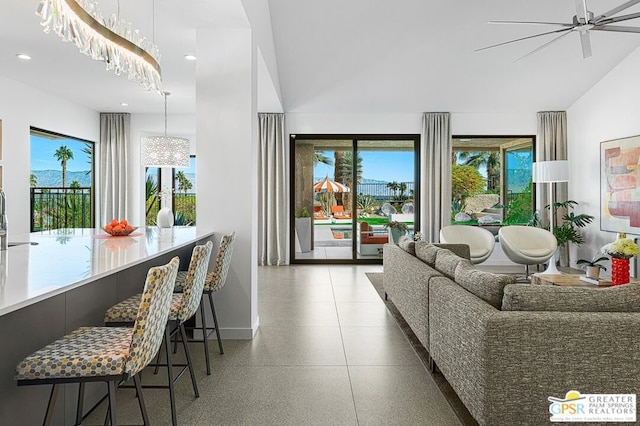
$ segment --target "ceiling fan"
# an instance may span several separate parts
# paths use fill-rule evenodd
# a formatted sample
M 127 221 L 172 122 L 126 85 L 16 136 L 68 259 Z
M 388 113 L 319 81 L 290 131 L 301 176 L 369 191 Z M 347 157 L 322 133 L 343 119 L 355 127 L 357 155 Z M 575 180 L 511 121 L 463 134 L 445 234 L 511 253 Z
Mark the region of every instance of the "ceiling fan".
M 630 0 L 602 14 L 595 16 L 593 12 L 589 11 L 587 8 L 586 0 L 574 0 L 576 8 L 576 15 L 574 15 L 571 23 L 524 21 L 489 21 L 489 23 L 494 24 L 537 25 L 561 27 L 558 29 L 508 41 L 485 47 L 475 50 L 480 51 L 497 47 L 516 42 L 552 34 L 560 34 L 559 36 L 542 45 L 518 59 L 519 60 L 523 59 L 545 48 L 571 33 L 575 32 L 579 34 L 584 59 L 591 56 L 592 52 L 590 38 L 590 31 L 605 31 L 635 33 L 640 33 L 640 27 L 634 27 L 615 25 L 610 25 L 615 23 L 634 19 L 640 17 L 640 12 L 618 16 L 614 16 L 622 11 L 631 7 L 636 4 L 640 3 L 640 0 Z

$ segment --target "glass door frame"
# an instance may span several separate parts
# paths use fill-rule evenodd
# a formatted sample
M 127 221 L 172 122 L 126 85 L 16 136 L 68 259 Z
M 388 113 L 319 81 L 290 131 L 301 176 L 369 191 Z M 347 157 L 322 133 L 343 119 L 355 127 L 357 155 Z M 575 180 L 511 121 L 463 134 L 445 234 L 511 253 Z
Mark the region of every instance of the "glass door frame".
M 290 264 L 382 264 L 382 257 L 376 258 L 359 259 L 357 252 L 357 220 L 352 220 L 352 242 L 351 259 L 295 259 L 295 187 L 296 165 L 295 159 L 296 145 L 297 140 L 351 140 L 353 153 L 352 161 L 357 162 L 358 141 L 387 141 L 391 140 L 406 141 L 413 141 L 414 145 L 414 232 L 420 231 L 420 199 L 421 163 L 420 159 L 421 139 L 420 134 L 290 134 L 289 159 L 289 232 Z M 353 216 L 357 211 L 357 196 L 352 196 L 351 201 L 351 211 Z M 357 182 L 357 167 L 352 167 L 352 182 Z M 357 184 L 354 193 L 357 194 Z

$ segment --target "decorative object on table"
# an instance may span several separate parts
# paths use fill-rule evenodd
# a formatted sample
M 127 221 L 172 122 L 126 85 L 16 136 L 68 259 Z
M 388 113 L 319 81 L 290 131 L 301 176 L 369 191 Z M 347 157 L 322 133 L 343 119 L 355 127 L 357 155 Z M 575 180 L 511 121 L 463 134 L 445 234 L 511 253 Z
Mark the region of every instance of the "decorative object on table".
M 618 285 L 625 284 L 630 282 L 629 259 L 638 255 L 639 251 L 638 246 L 631 238 L 621 238 L 602 247 L 602 252 L 611 256 L 612 268 L 612 285 Z
M 189 167 L 190 161 L 190 144 L 189 139 L 170 136 L 167 135 L 167 100 L 168 92 L 164 92 L 164 136 L 151 136 L 142 138 L 142 164 L 147 167 Z
M 640 161 L 640 136 L 634 136 L 620 139 L 602 142 L 600 152 L 600 178 L 601 212 L 600 229 L 606 231 L 640 234 L 640 184 L 637 174 L 637 168 Z
M 408 227 L 405 223 L 396 221 L 390 221 L 384 225 L 384 229 L 389 229 L 391 239 L 393 243 L 397 244 L 401 236 L 406 235 L 408 231 Z
M 118 75 L 122 73 L 127 74 L 129 79 L 135 81 L 147 90 L 152 90 L 162 94 L 163 90 L 159 63 L 160 53 L 158 47 L 149 39 L 140 35 L 139 31 L 133 28 L 131 23 L 125 21 L 115 14 L 109 19 L 104 18 L 96 2 L 89 0 L 42 0 L 37 9 L 36 14 L 41 17 L 41 22 L 44 32 L 48 33 L 52 31 L 60 36 L 64 42 L 71 41 L 84 53 L 94 59 L 106 62 L 108 70 L 112 70 Z
M 600 262 L 608 260 L 608 258 L 604 256 L 598 257 L 597 260 L 595 255 L 591 260 L 579 259 L 576 263 L 579 265 L 585 265 L 583 266 L 586 270 L 586 276 L 591 279 L 598 280 L 601 269 L 605 271 L 608 269 L 599 263 Z
M 133 232 L 137 229 L 137 227 L 133 227 L 129 224 L 127 220 L 119 220 L 114 219 L 102 229 L 112 236 L 127 236 Z
M 564 160 L 555 160 L 551 161 L 540 161 L 533 164 L 533 182 L 540 183 L 549 183 L 549 205 L 554 207 L 553 198 L 553 184 L 557 182 L 567 182 L 569 178 L 569 168 L 568 161 Z M 548 262 L 548 268 L 542 273 L 549 274 L 557 274 L 561 273 L 557 269 L 555 262 L 552 260 Z M 549 230 L 555 234 L 554 230 L 555 226 L 555 217 L 556 209 L 550 207 L 550 213 Z
M 159 192 L 158 196 L 159 195 L 162 207 L 158 212 L 157 217 L 156 223 L 158 227 L 163 228 L 171 228 L 174 223 L 174 217 L 173 212 L 169 206 L 167 200 L 170 199 L 170 191 L 164 190 Z

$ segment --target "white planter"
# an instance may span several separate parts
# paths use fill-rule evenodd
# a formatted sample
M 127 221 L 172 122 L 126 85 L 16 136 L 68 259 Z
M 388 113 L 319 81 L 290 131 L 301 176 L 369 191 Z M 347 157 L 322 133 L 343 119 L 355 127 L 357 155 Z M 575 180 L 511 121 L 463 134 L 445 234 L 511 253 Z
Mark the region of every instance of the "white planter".
M 311 217 L 303 217 L 301 218 L 295 218 L 295 226 L 296 234 L 301 252 L 311 252 Z
M 171 209 L 167 207 L 164 207 L 159 210 L 157 217 L 157 226 L 161 228 L 169 228 L 173 226 L 174 222 L 174 218 L 173 213 Z
M 597 279 L 599 279 L 600 269 L 600 267 L 596 266 L 587 266 L 586 271 L 586 276 L 590 278 Z

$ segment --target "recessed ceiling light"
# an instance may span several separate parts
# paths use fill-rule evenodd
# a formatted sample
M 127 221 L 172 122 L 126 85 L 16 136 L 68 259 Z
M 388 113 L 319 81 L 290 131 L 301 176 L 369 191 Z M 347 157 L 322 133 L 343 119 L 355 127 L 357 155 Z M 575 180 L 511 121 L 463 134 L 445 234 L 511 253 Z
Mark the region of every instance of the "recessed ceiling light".
M 129 104 L 125 102 L 122 102 L 120 105 L 124 107 L 130 106 L 129 105 Z
M 189 61 L 195 61 L 197 59 L 195 55 L 188 54 L 184 56 L 185 59 Z
M 28 55 L 23 53 L 19 53 L 15 55 L 17 56 L 16 57 L 23 60 L 30 60 L 31 58 L 32 57 Z

